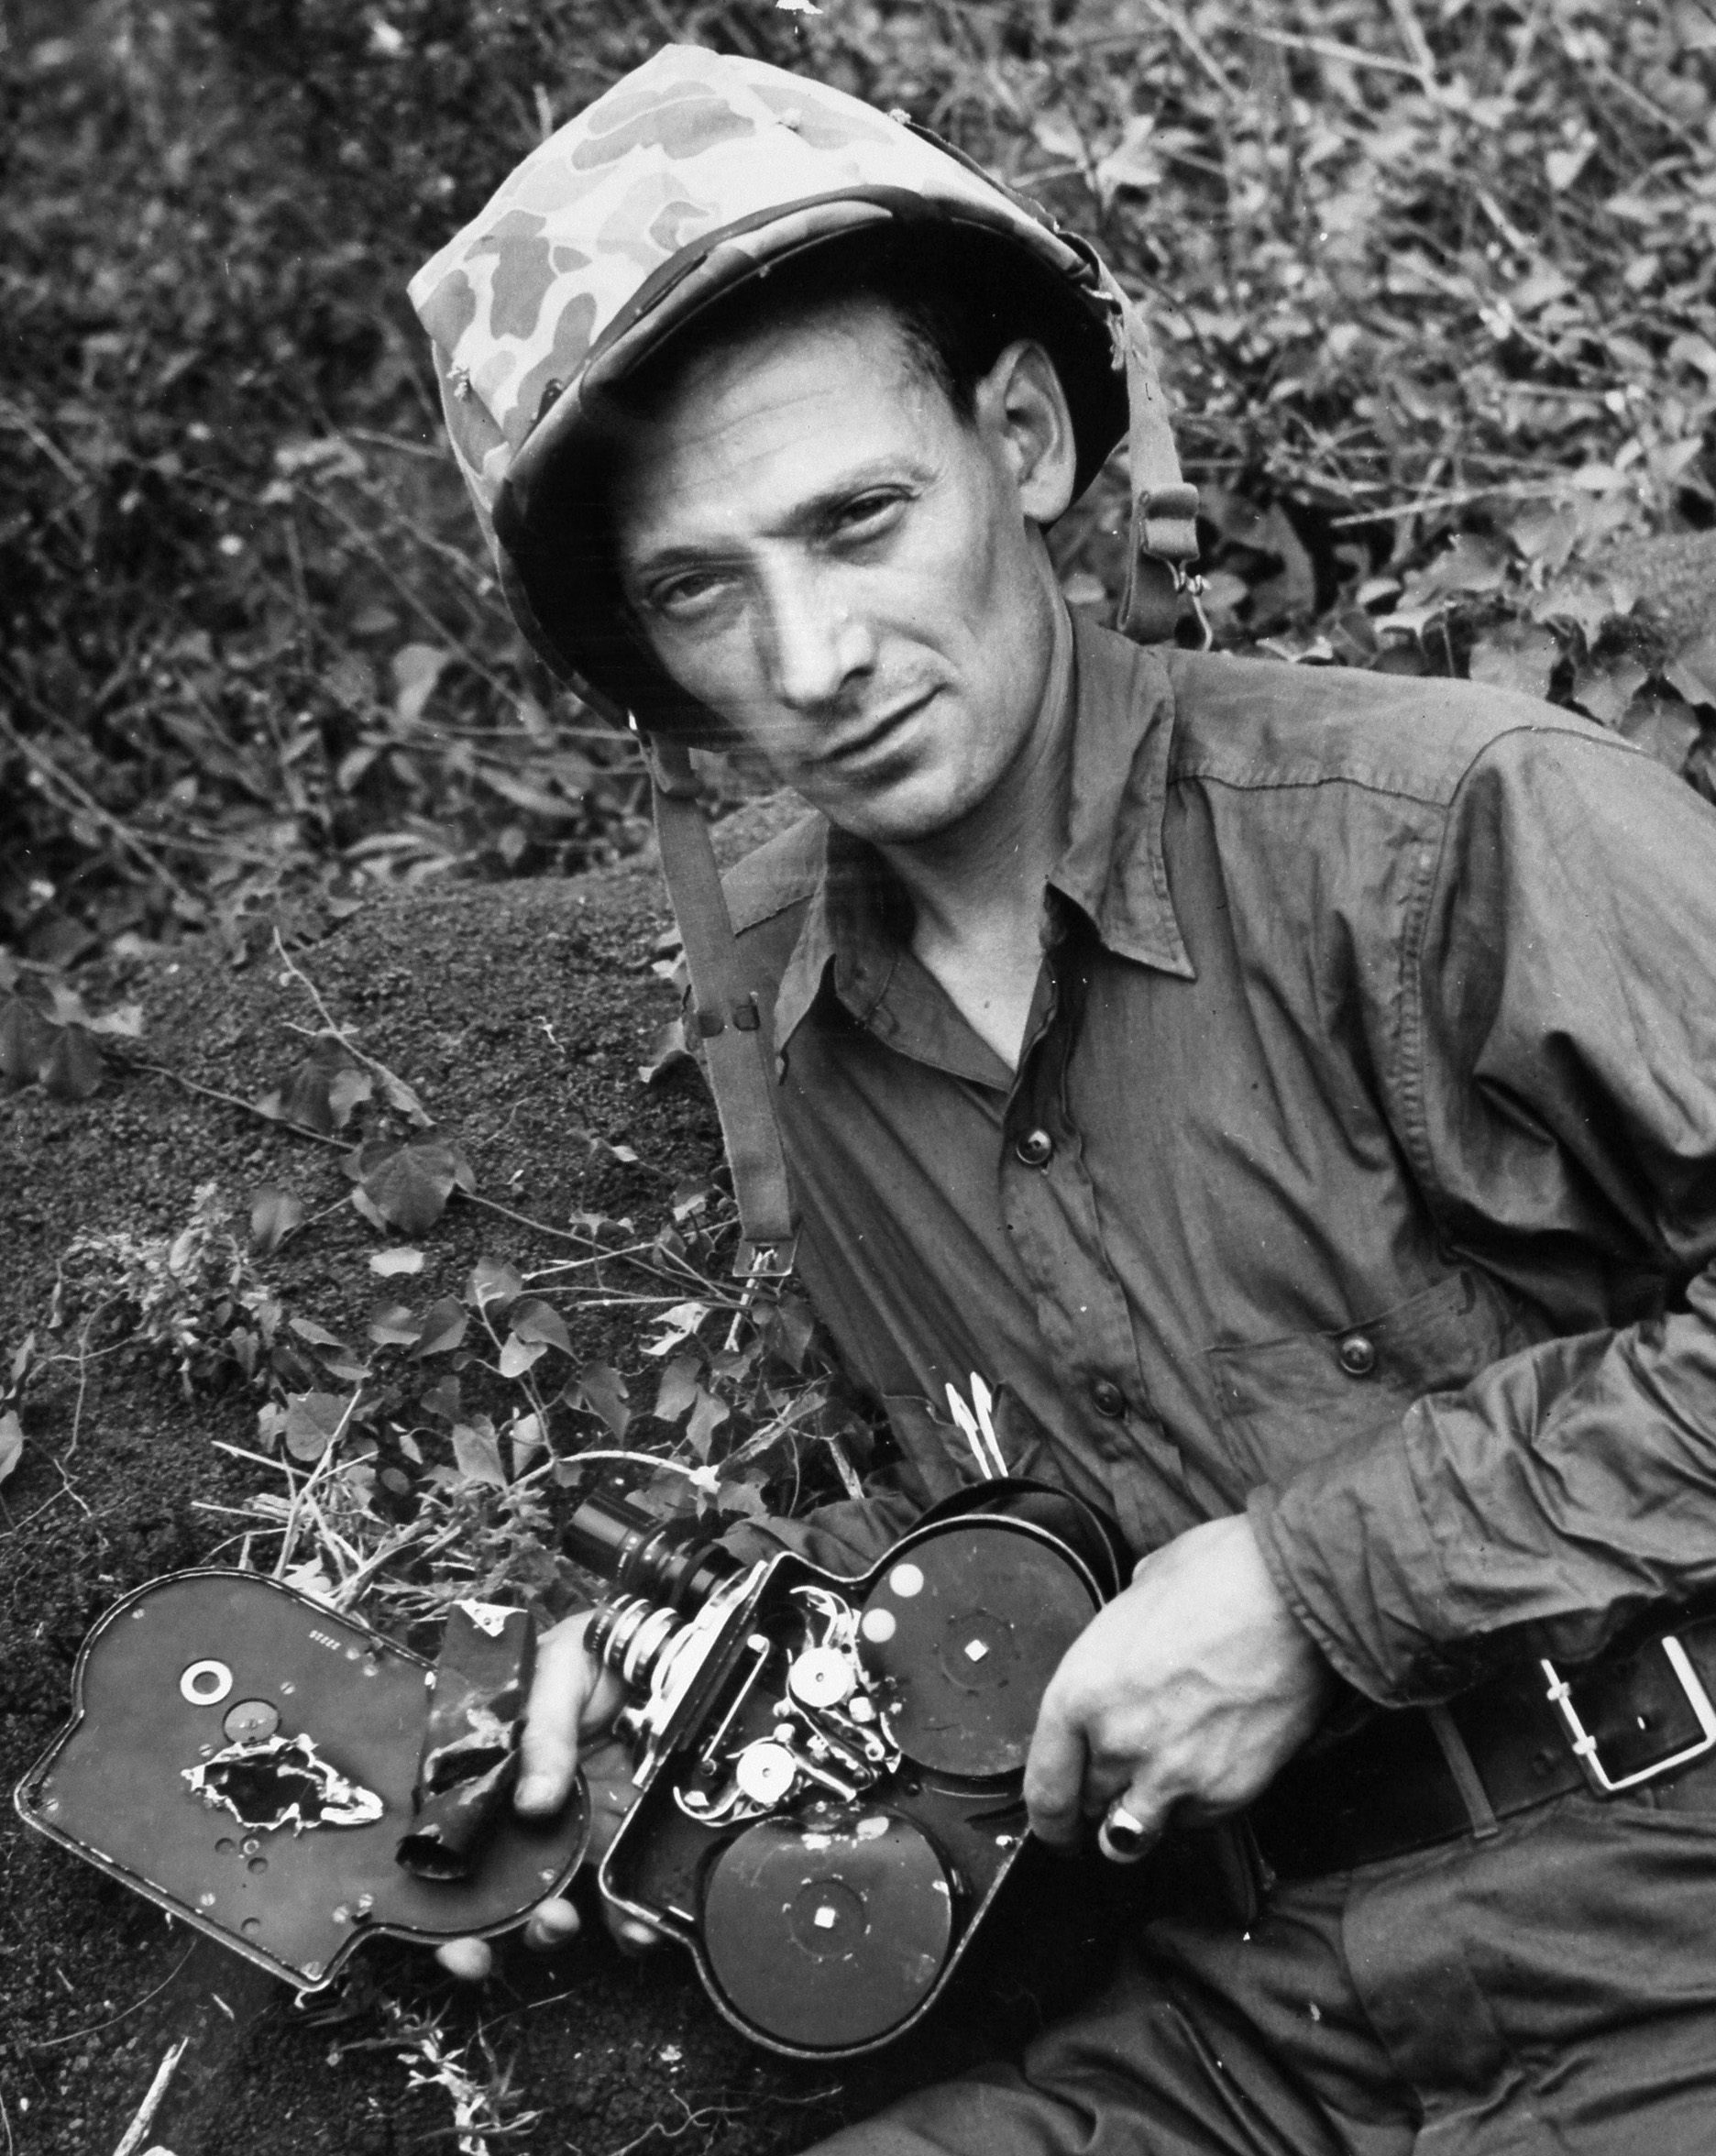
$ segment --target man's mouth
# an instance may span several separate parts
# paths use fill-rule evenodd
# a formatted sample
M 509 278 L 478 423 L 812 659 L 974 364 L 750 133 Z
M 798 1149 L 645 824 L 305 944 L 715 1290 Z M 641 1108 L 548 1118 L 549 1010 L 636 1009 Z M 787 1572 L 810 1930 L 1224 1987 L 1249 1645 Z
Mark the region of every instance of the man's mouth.
M 863 761 L 886 746 L 901 728 L 925 708 L 938 692 L 932 688 L 866 724 L 861 732 L 840 742 L 832 751 L 832 760 L 843 763 Z

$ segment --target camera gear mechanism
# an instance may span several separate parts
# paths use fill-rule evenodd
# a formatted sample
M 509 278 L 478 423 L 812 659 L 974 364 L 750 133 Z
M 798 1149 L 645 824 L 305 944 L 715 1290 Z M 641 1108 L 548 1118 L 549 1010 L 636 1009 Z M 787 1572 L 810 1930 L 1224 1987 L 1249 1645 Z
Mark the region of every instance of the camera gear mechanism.
M 586 1644 L 629 1688 L 615 1731 L 632 1749 L 638 1796 L 600 1865 L 601 1889 L 627 1913 L 686 1944 L 718 2009 L 752 2040 L 788 2055 L 831 2059 L 869 2051 L 905 2032 L 942 1992 L 1017 1860 L 1028 1832 L 1022 1775 L 1040 1699 L 1063 1653 L 1127 1576 L 1125 1552 L 1112 1525 L 1064 1491 L 998 1479 L 934 1511 L 861 1578 L 833 1576 L 788 1551 L 745 1566 L 719 1546 L 692 1544 L 620 1500 L 590 1499 L 573 1516 L 566 1548 L 619 1590 L 597 1608 Z

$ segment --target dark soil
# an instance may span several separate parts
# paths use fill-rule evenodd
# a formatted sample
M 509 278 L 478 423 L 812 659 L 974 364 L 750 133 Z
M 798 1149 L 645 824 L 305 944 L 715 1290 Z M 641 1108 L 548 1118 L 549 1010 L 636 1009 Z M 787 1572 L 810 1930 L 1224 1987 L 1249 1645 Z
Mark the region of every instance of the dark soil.
M 598 1924 L 550 1960 L 505 1942 L 494 1980 L 465 1989 L 441 1975 L 427 1953 L 378 1941 L 345 1990 L 296 2003 L 286 1988 L 26 1830 L 8 1810 L 0 1824 L 6 1890 L 0 1925 L 0 2070 L 13 2150 L 105 2152 L 120 2139 L 170 2042 L 192 2040 L 149 2138 L 180 2156 L 299 2156 L 306 2149 L 371 2154 L 455 2144 L 449 2096 L 434 2085 L 412 2091 L 374 1997 L 380 1988 L 413 2013 L 443 2011 L 446 2043 L 487 2043 L 533 2125 L 490 2148 L 604 2156 L 671 2140 L 685 2156 L 794 2150 L 971 2049 L 1004 2008 L 984 1989 L 915 2045 L 848 2073 L 781 2064 L 727 2030 L 676 1950 L 625 1961 Z M 652 868 L 644 861 L 584 879 L 471 888 L 368 907 L 301 957 L 336 1017 L 417 1088 L 467 1148 L 480 1190 L 548 1222 L 595 1207 L 654 1225 L 677 1179 L 708 1172 L 719 1155 L 713 1114 L 695 1072 L 646 1091 L 636 1068 L 674 999 L 647 964 L 666 917 Z M 189 1401 L 170 1373 L 124 1348 L 89 1362 L 82 1403 L 72 1370 L 28 1395 L 26 1455 L 0 1496 L 0 1766 L 12 1785 L 64 1719 L 79 1641 L 114 1599 L 159 1573 L 235 1556 L 232 1517 L 200 1506 L 243 1503 L 262 1472 L 210 1442 L 254 1443 L 256 1396 L 240 1391 Z M 211 1178 L 239 1216 L 263 1181 L 297 1190 L 313 1215 L 346 1190 L 335 1154 L 162 1079 L 131 1075 L 72 1106 L 30 1088 L 7 1098 L 0 1181 L 0 1349 L 8 1355 L 45 1309 L 60 1254 L 80 1228 L 172 1229 Z M 214 949 L 140 966 L 121 985 L 146 1006 L 145 1052 L 189 1079 L 248 1100 L 276 1083 L 299 1052 L 306 1000 L 266 955 L 237 970 Z M 266 1261 L 263 1273 L 293 1311 L 351 1330 L 377 1284 L 364 1266 L 373 1234 L 343 1204 Z M 540 1262 L 527 1231 L 456 1203 L 430 1237 L 421 1294 L 454 1293 L 480 1250 Z M 645 1165 L 590 1164 L 583 1130 L 631 1144 Z M 576 1347 L 627 1366 L 636 1351 L 586 1319 Z M 734 820 L 742 840 L 769 820 L 767 805 Z

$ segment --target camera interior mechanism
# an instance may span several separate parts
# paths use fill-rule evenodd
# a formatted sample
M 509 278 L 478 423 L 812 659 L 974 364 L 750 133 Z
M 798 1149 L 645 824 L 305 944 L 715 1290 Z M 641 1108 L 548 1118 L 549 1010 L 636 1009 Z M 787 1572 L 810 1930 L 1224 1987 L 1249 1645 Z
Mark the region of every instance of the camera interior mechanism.
M 602 1863 L 602 1888 L 631 1913 L 688 1945 L 720 2010 L 754 2039 L 786 2053 L 829 2058 L 866 2051 L 903 2032 L 940 1993 L 1018 1854 L 1027 1831 L 1022 1774 L 1040 1700 L 1062 1654 L 1118 1583 L 1113 1541 L 1093 1514 L 1062 1495 L 997 1482 L 973 1491 L 969 1512 L 928 1520 L 862 1578 L 839 1578 L 789 1552 L 744 1567 L 719 1546 L 679 1544 L 657 1522 L 612 1499 L 591 1500 L 575 1515 L 567 1547 L 621 1590 L 599 1607 L 588 1641 L 632 1693 L 617 1728 L 632 1748 L 639 1797 Z

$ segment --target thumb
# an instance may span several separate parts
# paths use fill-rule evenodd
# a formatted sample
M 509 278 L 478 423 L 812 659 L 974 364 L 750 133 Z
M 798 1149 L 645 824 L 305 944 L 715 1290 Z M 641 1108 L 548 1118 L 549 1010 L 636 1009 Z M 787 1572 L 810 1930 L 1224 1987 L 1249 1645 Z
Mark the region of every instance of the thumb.
M 591 1612 L 581 1612 L 554 1627 L 541 1638 L 520 1749 L 520 1766 L 514 1802 L 519 1812 L 542 1817 L 557 1811 L 569 1797 L 578 1765 L 580 1734 L 598 1730 L 611 1719 L 624 1695 L 619 1682 L 594 1663 L 584 1644 Z

